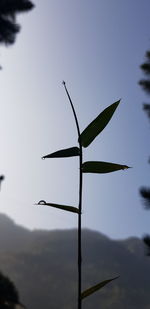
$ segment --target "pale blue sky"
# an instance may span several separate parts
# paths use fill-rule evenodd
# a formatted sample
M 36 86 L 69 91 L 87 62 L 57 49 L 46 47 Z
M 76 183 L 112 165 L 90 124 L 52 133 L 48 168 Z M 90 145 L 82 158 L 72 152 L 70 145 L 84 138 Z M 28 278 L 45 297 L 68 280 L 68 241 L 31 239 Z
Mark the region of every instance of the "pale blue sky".
M 0 196 L 1 212 L 8 214 L 18 223 L 30 228 L 41 228 L 50 229 L 75 227 L 77 223 L 77 215 L 69 214 L 51 208 L 34 206 L 41 198 L 49 202 L 69 204 L 76 206 L 78 202 L 78 158 L 41 160 L 41 156 L 60 149 L 77 145 L 76 129 L 70 107 L 62 85 L 62 80 L 66 80 L 80 123 L 81 131 L 106 107 L 121 98 L 121 103 L 108 126 L 84 152 L 84 160 L 96 160 L 112 162 L 134 166 L 129 170 L 103 175 L 88 174 L 84 176 L 83 213 L 83 226 L 100 231 L 114 238 L 121 238 L 133 235 L 141 236 L 150 230 L 150 213 L 143 210 L 140 197 L 138 192 L 140 185 L 149 185 L 149 172 L 148 157 L 150 153 L 149 146 L 146 142 L 149 138 L 149 123 L 142 109 L 142 102 L 150 100 L 138 85 L 138 81 L 143 76 L 139 66 L 144 60 L 144 54 L 150 47 L 150 0 L 135 0 L 131 1 L 115 0 L 48 0 L 42 1 L 34 0 L 36 7 L 32 12 L 19 16 L 22 29 L 14 46 L 9 48 L 1 47 L 0 58 L 3 69 L 0 73 L 1 92 L 0 135 L 1 144 L 0 161 L 0 170 L 6 177 Z

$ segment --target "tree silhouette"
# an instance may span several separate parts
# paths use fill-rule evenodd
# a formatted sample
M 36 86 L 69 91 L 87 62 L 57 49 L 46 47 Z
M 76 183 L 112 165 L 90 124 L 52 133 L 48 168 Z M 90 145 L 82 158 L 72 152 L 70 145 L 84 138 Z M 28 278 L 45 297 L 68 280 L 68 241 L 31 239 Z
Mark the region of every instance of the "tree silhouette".
M 14 43 L 15 42 L 17 33 L 19 32 L 21 27 L 20 26 L 16 21 L 16 15 L 19 13 L 27 12 L 27 11 L 31 10 L 34 6 L 31 1 L 27 0 L 0 0 L 0 44 L 10 45 Z M 18 304 L 20 308 L 24 308 L 24 307 L 19 301 L 19 296 L 17 291 L 14 285 L 10 280 L 10 279 L 6 277 L 0 272 L 0 309 L 15 309 Z M 0 177 L 0 186 L 5 177 L 2 175 Z M 2 68 L 0 65 L 0 69 Z
M 0 308 L 3 309 L 15 309 L 16 305 L 19 305 L 21 309 L 25 307 L 21 304 L 20 303 L 19 299 L 19 295 L 16 288 L 13 283 L 9 278 L 5 276 L 0 272 Z
M 0 175 L 0 190 L 1 188 L 1 184 L 4 179 L 5 179 L 5 176 L 4 175 Z
M 139 82 L 139 83 L 147 94 L 150 95 L 150 51 L 147 51 L 145 57 L 146 55 L 146 60 L 140 67 L 144 73 L 146 77 L 146 79 L 141 79 Z M 149 209 L 150 211 L 150 187 L 141 187 L 140 189 L 140 193 L 142 197 L 144 206 L 145 206 L 145 209 Z M 143 240 L 147 247 L 148 250 L 146 254 L 150 256 L 150 235 L 146 235 L 143 239 Z M 144 103 L 143 106 L 144 111 L 146 112 L 149 119 L 150 119 L 150 103 Z M 150 159 L 149 162 L 150 164 Z
M 10 45 L 14 43 L 16 38 L 17 33 L 19 32 L 21 27 L 20 26 L 16 21 L 16 16 L 18 13 L 22 13 L 31 10 L 34 6 L 32 2 L 28 0 L 0 0 L 0 44 Z M 4 175 L 0 175 L 0 186 L 1 188 L 1 183 L 4 179 Z M 1 71 L 2 67 L 0 64 L 0 69 Z
M 0 44 L 4 44 L 9 45 L 14 43 L 16 38 L 17 33 L 20 31 L 20 26 L 16 21 L 16 16 L 18 13 L 22 13 L 31 10 L 34 6 L 31 1 L 27 0 L 0 0 Z

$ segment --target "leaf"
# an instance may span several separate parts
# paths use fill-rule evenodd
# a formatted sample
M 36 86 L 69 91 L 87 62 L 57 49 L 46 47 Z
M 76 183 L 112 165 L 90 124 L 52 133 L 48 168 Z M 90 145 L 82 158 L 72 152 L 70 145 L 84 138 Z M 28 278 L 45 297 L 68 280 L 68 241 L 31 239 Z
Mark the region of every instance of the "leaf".
M 79 156 L 80 152 L 80 149 L 77 147 L 70 147 L 72 148 L 63 149 L 47 155 L 42 157 L 42 159 L 50 158 L 54 158 L 67 157 L 75 156 Z
M 117 164 L 113 163 L 104 162 L 100 161 L 89 161 L 82 164 L 82 172 L 87 173 L 108 173 L 113 172 L 119 170 L 124 170 L 129 168 L 128 166 L 124 165 Z
M 80 140 L 81 144 L 83 147 L 87 147 L 106 126 L 110 120 L 114 113 L 120 102 L 120 100 L 107 107 L 103 112 L 101 112 L 98 116 L 98 117 L 91 122 L 81 134 L 80 136 Z
M 86 290 L 81 293 L 81 299 L 82 299 L 92 294 L 102 288 L 107 284 L 112 281 L 120 277 L 118 275 L 117 277 L 103 281 L 96 285 L 95 285 L 92 287 Z
M 35 205 L 42 205 L 49 206 L 63 210 L 68 211 L 75 213 L 79 213 L 79 209 L 75 207 L 71 206 L 61 205 L 60 204 L 48 203 L 43 200 L 42 200 L 38 202 L 39 203 Z

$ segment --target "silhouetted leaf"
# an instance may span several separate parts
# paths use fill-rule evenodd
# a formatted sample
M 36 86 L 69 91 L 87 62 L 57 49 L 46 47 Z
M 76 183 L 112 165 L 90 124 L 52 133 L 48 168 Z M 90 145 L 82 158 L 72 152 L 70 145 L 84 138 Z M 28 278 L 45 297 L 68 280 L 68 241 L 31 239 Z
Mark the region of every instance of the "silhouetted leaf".
M 79 156 L 80 152 L 80 149 L 77 147 L 70 147 L 72 148 L 63 149 L 47 155 L 42 157 L 42 159 L 51 158 L 57 158 L 66 157 Z
M 128 169 L 129 167 L 125 165 L 123 165 L 112 163 L 105 162 L 99 161 L 89 161 L 84 163 L 83 163 L 82 167 L 82 171 L 85 173 L 106 173 L 115 172 L 113 171 Z
M 79 209 L 75 207 L 71 206 L 56 204 L 52 203 L 48 203 L 43 200 L 42 200 L 38 202 L 39 203 L 35 205 L 43 205 L 52 207 L 67 211 L 75 213 L 79 213 Z
M 83 147 L 87 147 L 106 126 L 110 120 L 120 102 L 120 100 L 107 107 L 103 112 L 101 112 L 95 120 L 93 120 L 81 134 L 80 137 L 80 141 Z
M 92 294 L 102 288 L 107 284 L 112 281 L 120 277 L 118 275 L 117 277 L 103 281 L 96 285 L 88 289 L 81 293 L 81 299 L 82 299 Z

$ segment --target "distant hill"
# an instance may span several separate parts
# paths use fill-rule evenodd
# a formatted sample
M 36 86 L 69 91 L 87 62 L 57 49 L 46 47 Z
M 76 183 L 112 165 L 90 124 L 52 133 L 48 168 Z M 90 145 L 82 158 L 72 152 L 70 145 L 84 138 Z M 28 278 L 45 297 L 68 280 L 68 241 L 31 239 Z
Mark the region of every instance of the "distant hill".
M 11 219 L 1 213 L 0 218 L 0 270 L 12 280 L 13 280 L 20 294 L 21 301 L 26 305 L 28 309 L 76 309 L 77 305 L 76 301 L 77 289 L 77 230 L 66 230 L 46 231 L 40 230 L 30 231 L 14 223 Z M 124 240 L 114 241 L 102 234 L 97 232 L 85 229 L 83 232 L 83 290 L 103 280 L 120 275 L 120 278 L 114 281 L 105 287 L 100 291 L 94 294 L 83 301 L 83 309 L 150 309 L 150 258 L 144 255 L 143 243 L 137 238 L 131 238 Z

